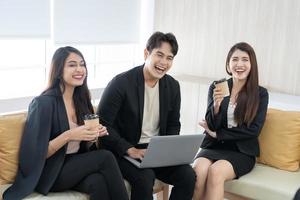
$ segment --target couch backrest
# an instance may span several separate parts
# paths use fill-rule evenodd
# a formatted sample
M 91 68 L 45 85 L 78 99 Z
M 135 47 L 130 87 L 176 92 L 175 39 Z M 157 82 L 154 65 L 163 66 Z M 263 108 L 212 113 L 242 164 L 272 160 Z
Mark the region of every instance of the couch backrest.
M 5 184 L 13 182 L 16 174 L 18 163 L 18 158 L 20 142 L 22 135 L 25 122 L 27 114 L 26 112 L 20 112 L 12 114 L 0 115 L 0 164 L 1 168 L 0 173 L 0 184 Z
M 300 111 L 300 96 L 291 95 L 280 93 L 273 92 L 269 92 L 269 108 L 273 108 L 282 110 L 293 111 Z

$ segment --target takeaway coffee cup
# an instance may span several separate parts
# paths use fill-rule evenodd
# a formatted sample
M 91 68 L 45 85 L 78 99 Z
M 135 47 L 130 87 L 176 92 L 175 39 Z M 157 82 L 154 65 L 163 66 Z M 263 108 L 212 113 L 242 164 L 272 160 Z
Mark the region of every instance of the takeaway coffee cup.
M 96 114 L 88 114 L 84 116 L 84 124 L 90 128 L 90 130 L 97 130 L 97 126 L 99 125 L 99 116 Z M 96 147 L 97 148 L 99 148 L 98 139 L 98 137 L 97 137 L 92 141 L 90 142 L 94 143 L 95 141 Z
M 221 79 L 217 81 L 214 82 L 216 88 L 222 89 L 221 90 L 223 94 L 225 98 L 226 97 L 230 95 L 228 84 L 226 78 L 222 78 L 224 79 Z
M 96 114 L 88 114 L 84 116 L 84 124 L 88 126 L 91 130 L 95 130 L 99 124 L 99 116 Z

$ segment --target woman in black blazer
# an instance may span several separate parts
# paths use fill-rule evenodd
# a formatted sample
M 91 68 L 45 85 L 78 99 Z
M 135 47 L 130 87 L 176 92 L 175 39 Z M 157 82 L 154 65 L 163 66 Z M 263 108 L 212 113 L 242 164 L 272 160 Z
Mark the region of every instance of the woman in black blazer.
M 15 181 L 11 187 L 5 191 L 3 198 L 6 200 L 16 200 L 21 199 L 33 192 L 34 190 L 45 195 L 49 192 L 56 192 L 68 190 L 70 189 L 86 193 L 90 196 L 90 200 L 128 200 L 126 189 L 124 185 L 123 179 L 117 163 L 112 153 L 105 150 L 87 151 L 97 138 L 108 134 L 106 128 L 101 125 L 93 127 L 84 125 L 83 115 L 94 113 L 87 84 L 87 72 L 86 63 L 82 54 L 76 49 L 72 47 L 61 47 L 53 55 L 48 87 L 41 95 L 33 99 L 29 107 L 28 114 L 20 147 L 19 166 Z
M 264 123 L 266 115 L 268 103 L 268 93 L 266 89 L 258 85 L 258 70 L 255 52 L 249 44 L 242 42 L 234 45 L 230 50 L 227 56 L 226 63 L 226 71 L 232 78 L 227 80 L 230 92 L 229 96 L 224 95 L 223 91 L 213 83 L 209 88 L 207 109 L 205 119 L 199 123 L 205 130 L 206 136 L 201 146 L 201 150 L 198 155 L 194 163 L 194 169 L 197 175 L 197 179 L 195 187 L 194 200 L 205 199 L 224 199 L 224 181 L 231 180 L 237 178 L 251 171 L 255 164 L 255 157 L 259 155 L 259 150 L 258 137 Z

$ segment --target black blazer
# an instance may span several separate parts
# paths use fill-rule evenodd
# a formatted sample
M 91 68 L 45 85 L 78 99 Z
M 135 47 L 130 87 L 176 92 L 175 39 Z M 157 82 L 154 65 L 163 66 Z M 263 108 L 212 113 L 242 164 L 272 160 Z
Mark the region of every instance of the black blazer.
M 230 128 L 227 127 L 227 113 L 230 97 L 225 97 L 222 102 L 220 108 L 218 115 L 214 115 L 213 98 L 213 89 L 216 87 L 212 83 L 209 88 L 208 96 L 207 109 L 205 118 L 207 122 L 209 129 L 213 131 L 216 131 L 217 137 L 216 139 L 211 137 L 207 134 L 201 146 L 203 148 L 208 148 L 213 146 L 219 141 L 235 141 L 236 144 L 240 152 L 244 153 L 251 156 L 259 156 L 259 148 L 258 137 L 264 124 L 268 105 L 268 101 L 269 97 L 266 89 L 260 86 L 259 87 L 259 94 L 260 100 L 258 110 L 256 115 L 253 121 L 248 128 L 246 124 L 242 124 L 241 126 Z M 232 90 L 233 81 L 229 78 L 228 83 L 230 91 Z
M 52 186 L 56 178 L 59 173 L 64 161 L 67 145 L 60 149 L 53 155 L 50 158 L 46 159 L 49 141 L 56 137 L 63 132 L 69 129 L 69 125 L 66 111 L 61 93 L 59 90 L 51 90 L 46 93 L 33 99 L 29 107 L 27 119 L 25 125 L 20 147 L 19 164 L 17 175 L 15 181 L 11 187 L 6 190 L 3 196 L 5 200 L 16 200 L 21 199 L 33 192 L 35 190 L 40 193 L 47 194 Z M 85 151 L 83 142 L 82 141 L 80 151 Z
M 140 141 L 143 116 L 144 100 L 144 84 L 143 65 L 141 65 L 114 77 L 107 86 L 100 101 L 97 112 L 103 124 L 108 127 L 109 136 L 102 137 L 100 140 L 105 148 L 110 150 L 120 156 L 124 155 L 128 149 L 136 145 Z M 160 123 L 159 121 L 160 130 L 159 135 L 178 135 L 181 127 L 179 120 L 180 116 L 180 106 L 181 100 L 179 83 L 175 79 L 168 75 L 166 75 L 159 80 L 159 111 Z

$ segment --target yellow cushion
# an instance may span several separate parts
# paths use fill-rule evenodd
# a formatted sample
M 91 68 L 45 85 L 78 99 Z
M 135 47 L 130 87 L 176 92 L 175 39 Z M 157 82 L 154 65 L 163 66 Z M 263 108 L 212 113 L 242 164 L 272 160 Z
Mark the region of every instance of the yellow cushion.
M 268 109 L 266 120 L 265 124 L 259 137 L 260 151 L 260 157 L 258 158 L 258 162 L 281 169 L 291 171 L 296 171 L 299 169 L 300 151 L 300 112 L 292 111 L 284 111 L 273 109 Z
M 0 164 L 1 168 L 0 173 L 0 185 L 5 184 L 12 183 L 15 177 L 18 165 L 18 158 L 20 142 L 22 135 L 25 122 L 26 118 L 26 113 L 17 113 L 19 114 L 4 115 L 0 117 Z

